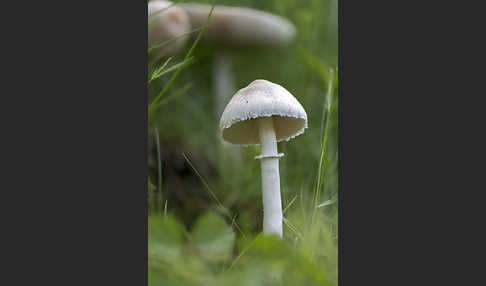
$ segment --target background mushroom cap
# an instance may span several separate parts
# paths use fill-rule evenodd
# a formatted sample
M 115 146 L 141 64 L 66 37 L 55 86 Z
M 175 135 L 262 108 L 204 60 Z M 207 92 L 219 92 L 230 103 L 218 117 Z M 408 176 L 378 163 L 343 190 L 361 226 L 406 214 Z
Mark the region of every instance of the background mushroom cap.
M 184 10 L 169 1 L 152 1 L 148 3 L 148 9 L 149 21 L 154 20 L 154 22 L 150 27 L 148 33 L 148 40 L 149 48 L 156 45 L 181 35 L 190 31 L 191 27 L 190 21 L 188 16 Z M 177 39 L 170 43 L 150 51 L 149 58 L 157 60 L 167 58 L 176 55 L 179 51 L 183 49 L 188 39 L 188 35 Z
M 255 80 L 246 87 L 239 90 L 232 98 L 226 107 L 222 115 L 220 122 L 220 129 L 224 140 L 231 143 L 241 145 L 255 145 L 260 144 L 258 129 L 258 118 L 272 116 L 276 133 L 277 143 L 284 140 L 287 141 L 303 133 L 307 125 L 307 115 L 304 109 L 294 96 L 281 86 L 265 80 Z
M 224 6 L 218 5 L 214 9 L 208 24 L 208 26 L 203 35 L 202 40 L 222 46 L 233 47 L 278 46 L 286 44 L 292 41 L 296 34 L 296 28 L 291 22 L 279 16 L 269 13 L 249 8 Z M 192 27 L 196 28 L 203 25 L 211 9 L 211 5 L 207 5 L 194 3 L 181 3 L 179 6 L 186 11 L 189 16 Z

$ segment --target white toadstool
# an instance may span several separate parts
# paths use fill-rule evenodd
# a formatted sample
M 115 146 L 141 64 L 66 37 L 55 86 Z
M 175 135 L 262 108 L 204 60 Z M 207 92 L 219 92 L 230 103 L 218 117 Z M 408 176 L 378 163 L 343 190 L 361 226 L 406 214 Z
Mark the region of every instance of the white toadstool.
M 180 36 L 189 32 L 191 28 L 189 17 L 184 10 L 169 1 L 152 1 L 148 3 L 148 12 L 149 20 L 154 22 L 149 26 L 148 37 L 148 41 L 149 47 L 156 47 L 149 52 L 149 57 L 155 61 L 173 56 L 183 49 L 188 39 L 188 36 Z M 157 47 L 159 45 L 171 39 L 175 39 L 167 44 Z
M 292 23 L 282 17 L 269 13 L 249 8 L 224 6 L 215 6 L 207 27 L 202 37 L 202 41 L 212 44 L 216 47 L 215 57 L 213 71 L 213 80 L 215 88 L 217 111 L 218 115 L 222 112 L 224 105 L 234 91 L 233 78 L 231 70 L 231 66 L 227 52 L 229 49 L 262 47 L 275 48 L 290 43 L 296 34 L 296 29 Z M 212 5 L 208 5 L 193 3 L 182 3 L 178 5 L 186 11 L 190 19 L 191 24 L 193 28 L 202 26 L 205 22 Z
M 220 129 L 224 140 L 237 145 L 255 145 L 260 144 L 261 154 L 254 159 L 261 159 L 262 186 L 263 206 L 264 210 L 263 229 L 265 233 L 274 233 L 282 237 L 282 211 L 280 191 L 280 181 L 278 160 L 283 154 L 277 152 L 277 142 L 289 140 L 303 133 L 307 126 L 307 115 L 304 109 L 294 96 L 281 86 L 265 80 L 255 80 L 246 87 L 239 90 L 232 98 L 224 110 L 220 122 Z

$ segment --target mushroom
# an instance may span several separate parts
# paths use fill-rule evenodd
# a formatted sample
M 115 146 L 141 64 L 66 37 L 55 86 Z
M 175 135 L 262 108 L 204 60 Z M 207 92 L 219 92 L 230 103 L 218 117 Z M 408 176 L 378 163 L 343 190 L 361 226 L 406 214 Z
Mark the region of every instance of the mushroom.
M 213 86 L 215 87 L 217 114 L 221 113 L 230 95 L 235 92 L 234 81 L 231 70 L 231 65 L 228 55 L 228 50 L 236 48 L 271 47 L 277 47 L 289 43 L 295 36 L 296 30 L 293 24 L 284 18 L 265 12 L 249 8 L 239 7 L 219 6 L 215 6 L 207 27 L 202 37 L 202 41 L 213 44 L 218 48 L 215 54 L 215 58 L 213 64 Z M 186 11 L 190 19 L 191 24 L 193 28 L 202 26 L 205 22 L 212 5 L 208 5 L 193 3 L 182 3 L 178 5 Z
M 179 7 L 173 5 L 173 3 L 169 1 L 152 1 L 148 3 L 148 14 L 150 21 L 155 21 L 149 26 L 148 37 L 148 41 L 149 47 L 157 47 L 149 52 L 149 57 L 155 61 L 167 58 L 176 54 L 185 47 L 188 37 L 182 35 L 189 32 L 191 28 L 191 26 L 189 18 L 185 11 Z M 156 46 L 171 39 L 175 39 L 173 41 L 159 47 Z
M 240 145 L 260 145 L 261 155 L 254 157 L 261 161 L 263 208 L 264 212 L 263 229 L 265 233 L 274 233 L 282 237 L 282 209 L 280 192 L 279 159 L 284 153 L 278 153 L 277 142 L 289 140 L 303 133 L 307 126 L 307 115 L 304 109 L 297 99 L 282 86 L 265 80 L 255 80 L 246 87 L 239 90 L 232 98 L 225 108 L 220 121 L 220 129 L 223 139 L 230 143 Z

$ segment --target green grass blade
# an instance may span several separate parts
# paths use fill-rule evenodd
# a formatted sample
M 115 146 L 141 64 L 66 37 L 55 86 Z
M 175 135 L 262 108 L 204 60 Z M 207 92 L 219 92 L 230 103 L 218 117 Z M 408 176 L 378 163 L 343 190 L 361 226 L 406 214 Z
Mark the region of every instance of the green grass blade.
M 163 200 L 162 193 L 162 171 L 161 158 L 160 145 L 160 141 L 159 134 L 157 126 L 155 126 L 154 129 L 155 129 L 156 141 L 157 147 L 156 145 L 157 155 L 157 163 L 158 185 L 158 192 L 160 196 L 161 200 L 161 204 Z
M 182 68 L 190 65 L 195 62 L 194 57 L 192 57 L 188 59 L 173 65 L 171 67 L 164 69 L 160 71 L 156 74 L 152 76 L 150 80 L 148 82 L 149 84 L 154 80 L 164 75 L 180 68 Z
M 297 198 L 298 194 L 297 196 L 296 194 L 289 204 L 287 204 L 287 206 L 283 209 L 282 213 L 285 214 L 285 213 L 290 206 L 294 203 Z
M 148 15 L 148 19 L 152 18 L 161 13 L 176 5 L 176 4 L 181 1 L 173 1 L 170 5 L 154 12 L 154 13 Z M 150 21 L 149 22 L 150 24 Z
M 332 91 L 332 85 L 330 83 L 325 103 L 326 107 L 325 117 L 324 119 L 324 115 L 321 123 L 324 127 L 322 132 L 323 134 L 323 139 L 321 136 L 321 152 L 318 169 L 318 176 L 314 196 L 314 202 L 316 207 L 319 197 L 319 190 L 321 186 L 323 177 L 323 173 L 325 173 L 325 168 L 327 167 L 325 163 L 325 159 L 327 154 L 327 144 L 329 131 L 330 119 L 330 95 Z
M 157 75 L 159 75 L 164 69 L 170 61 L 173 58 L 171 57 L 167 59 L 162 66 L 158 68 L 154 71 L 150 77 L 149 81 L 147 82 L 149 83 L 157 77 Z
M 302 237 L 302 235 L 297 229 L 289 220 L 284 217 L 283 216 L 283 221 L 287 227 L 299 237 Z
M 169 44 L 174 41 L 178 39 L 186 36 L 198 31 L 202 30 L 203 27 L 199 27 L 181 34 L 170 39 L 156 44 L 152 46 L 148 49 L 148 53 L 151 53 L 153 50 L 163 46 Z
M 331 199 L 333 200 L 328 200 L 316 206 L 318 207 L 318 208 L 334 204 L 336 201 L 337 203 L 337 199 Z
M 149 111 L 150 113 L 150 111 L 153 107 L 162 97 L 172 84 L 175 80 L 180 72 L 184 66 L 180 66 L 175 72 L 161 91 L 148 107 Z M 215 3 L 213 3 L 207 18 L 206 19 L 202 29 L 200 30 L 196 39 L 190 49 L 187 53 L 185 57 L 185 60 L 189 59 L 191 56 L 201 37 L 207 27 L 210 18 L 214 9 L 215 5 Z
M 239 260 L 253 245 L 255 241 L 255 239 L 253 239 L 246 248 L 242 251 L 240 253 L 234 260 L 231 264 L 227 270 L 230 271 Z
M 221 202 L 217 197 L 210 187 L 208 183 L 206 181 L 194 166 L 185 153 L 181 153 L 186 161 L 194 172 L 199 178 L 205 187 L 219 206 L 221 208 L 224 210 L 224 214 L 232 221 L 232 217 L 230 216 L 230 212 Z M 234 224 L 238 230 L 242 235 L 242 236 L 246 238 L 245 234 L 243 232 L 239 226 L 235 221 Z

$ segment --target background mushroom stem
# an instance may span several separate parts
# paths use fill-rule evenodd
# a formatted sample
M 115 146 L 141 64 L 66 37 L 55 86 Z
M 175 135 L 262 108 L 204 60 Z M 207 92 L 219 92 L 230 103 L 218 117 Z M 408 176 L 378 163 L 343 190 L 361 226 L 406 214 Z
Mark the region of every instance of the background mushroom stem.
M 214 91 L 216 98 L 217 116 L 219 117 L 223 111 L 225 106 L 235 91 L 234 80 L 233 72 L 232 71 L 230 58 L 227 52 L 218 49 L 215 53 L 213 61 L 213 76 L 212 74 Z
M 223 111 L 225 106 L 235 92 L 234 77 L 232 67 L 231 59 L 228 52 L 220 49 L 220 50 L 215 51 L 213 62 L 212 73 L 213 87 L 215 96 L 216 116 L 219 117 Z M 231 159 L 231 160 L 239 162 L 241 153 L 240 148 L 222 140 L 223 153 Z
M 259 119 L 259 132 L 261 151 L 261 155 L 257 157 L 261 160 L 262 185 L 263 207 L 264 211 L 263 226 L 264 233 L 274 233 L 282 237 L 282 212 L 280 188 L 279 165 L 279 158 L 280 156 L 277 151 L 277 140 L 272 117 L 263 117 Z

